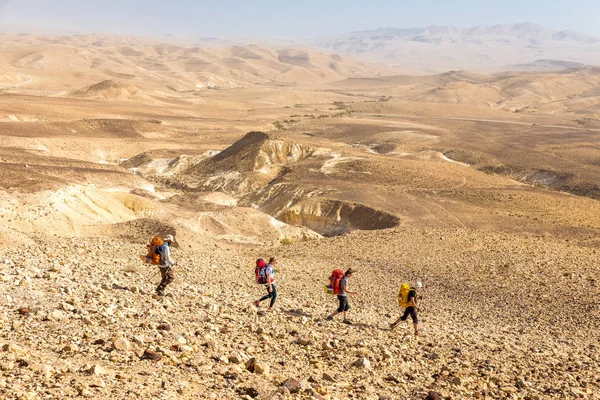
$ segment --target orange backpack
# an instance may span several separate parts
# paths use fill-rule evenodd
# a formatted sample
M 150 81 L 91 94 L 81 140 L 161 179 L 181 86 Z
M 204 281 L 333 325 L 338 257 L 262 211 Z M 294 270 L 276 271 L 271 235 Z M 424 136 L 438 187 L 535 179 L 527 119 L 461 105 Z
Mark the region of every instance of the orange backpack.
M 160 254 L 158 254 L 157 249 L 158 247 L 163 245 L 163 240 L 160 236 L 156 236 L 151 239 L 149 244 L 145 246 L 149 249 L 147 254 L 144 258 L 146 263 L 149 263 L 155 265 L 160 265 Z

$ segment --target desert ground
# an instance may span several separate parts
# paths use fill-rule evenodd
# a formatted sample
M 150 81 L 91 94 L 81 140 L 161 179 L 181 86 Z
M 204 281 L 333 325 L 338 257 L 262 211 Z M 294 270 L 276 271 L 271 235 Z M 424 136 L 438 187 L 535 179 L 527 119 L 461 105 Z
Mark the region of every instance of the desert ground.
M 206 48 L 162 43 L 143 38 L 103 35 L 43 36 L 2 34 L 0 60 L 0 397 L 7 399 L 105 398 L 110 399 L 600 399 L 600 262 L 600 67 L 580 66 L 554 71 L 507 71 L 485 74 L 458 70 L 432 75 L 408 75 L 391 67 L 307 48 L 270 48 L 257 45 Z M 174 235 L 175 282 L 168 286 L 165 297 L 155 296 L 159 268 L 141 263 L 147 241 L 154 235 Z M 334 267 L 357 270 L 350 282 L 351 326 L 324 318 L 338 306 L 336 298 L 322 291 Z M 416 337 L 409 321 L 392 330 L 389 326 L 401 312 L 396 299 L 400 283 L 422 281 L 420 323 L 425 335 Z M 266 290 L 254 282 L 254 260 L 277 256 L 276 280 L 279 296 L 273 311 L 253 304 Z

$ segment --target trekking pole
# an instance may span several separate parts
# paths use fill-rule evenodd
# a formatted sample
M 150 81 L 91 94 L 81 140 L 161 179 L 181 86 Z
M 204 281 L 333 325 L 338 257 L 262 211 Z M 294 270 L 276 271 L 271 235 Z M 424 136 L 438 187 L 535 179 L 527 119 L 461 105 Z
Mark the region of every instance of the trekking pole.
M 144 277 L 146 281 L 148 281 L 155 276 L 157 271 L 156 270 L 152 271 L 152 269 L 149 273 L 143 274 Z

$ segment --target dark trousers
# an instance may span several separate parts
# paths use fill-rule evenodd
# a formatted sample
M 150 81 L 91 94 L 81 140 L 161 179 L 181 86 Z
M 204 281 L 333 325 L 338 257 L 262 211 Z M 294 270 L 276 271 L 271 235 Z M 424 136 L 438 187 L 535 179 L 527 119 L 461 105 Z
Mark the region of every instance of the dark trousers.
M 349 305 L 347 296 L 343 296 L 339 295 L 337 297 L 339 302 L 339 306 L 337 310 L 338 313 L 345 312 L 347 312 L 348 311 L 350 307 Z
M 173 282 L 174 278 L 174 273 L 171 267 L 159 267 L 159 268 L 161 275 L 161 280 L 158 287 L 157 286 L 157 291 L 163 291 L 165 287 L 169 284 Z
M 264 301 L 270 298 L 271 299 L 270 303 L 270 307 L 273 307 L 275 303 L 277 295 L 277 293 L 276 286 L 273 284 L 271 284 L 272 290 L 270 293 L 269 291 L 268 294 L 262 297 L 259 301 Z M 266 285 L 267 291 L 268 291 L 269 287 L 270 286 Z
M 414 324 L 418 324 L 418 316 L 416 308 L 412 306 L 410 306 L 406 308 L 404 313 L 402 317 L 401 318 L 402 322 L 407 320 L 410 315 Z

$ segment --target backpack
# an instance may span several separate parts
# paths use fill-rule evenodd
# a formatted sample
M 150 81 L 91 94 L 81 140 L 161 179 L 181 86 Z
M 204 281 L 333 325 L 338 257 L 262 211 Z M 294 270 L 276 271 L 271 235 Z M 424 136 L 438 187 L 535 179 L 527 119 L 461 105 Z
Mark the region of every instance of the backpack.
M 343 270 L 339 269 L 334 269 L 336 270 L 333 270 L 331 275 L 329 279 L 330 279 L 330 284 L 328 285 L 332 288 L 333 294 L 340 294 L 341 291 L 340 288 L 341 281 L 345 274 Z
M 150 240 L 150 244 L 146 245 L 148 252 L 144 258 L 146 263 L 149 263 L 155 265 L 160 265 L 161 257 L 157 249 L 164 244 L 163 239 L 159 236 L 155 236 Z
M 156 250 L 156 254 L 158 255 L 159 259 L 159 263 L 164 266 L 163 262 L 165 258 L 164 257 L 166 245 L 167 247 L 168 245 L 167 243 L 163 243 L 163 244 L 157 247 Z
M 408 299 L 410 291 L 415 289 L 411 287 L 408 283 L 402 283 L 398 294 L 398 302 L 399 306 L 405 308 L 409 307 L 409 303 Z
M 258 259 L 256 262 L 255 273 L 256 283 L 259 284 L 267 284 L 268 282 L 267 274 L 266 270 L 267 265 L 265 261 L 262 259 Z

